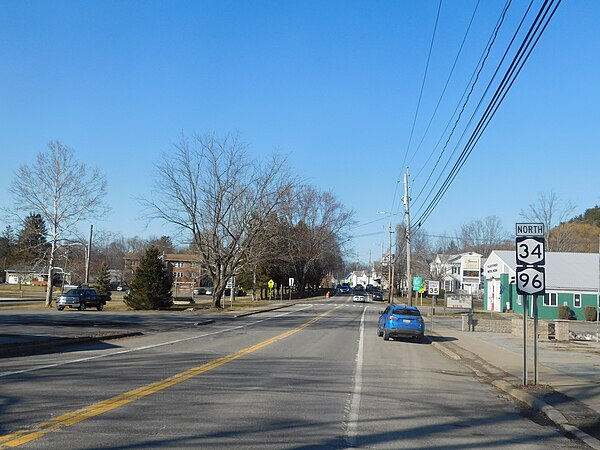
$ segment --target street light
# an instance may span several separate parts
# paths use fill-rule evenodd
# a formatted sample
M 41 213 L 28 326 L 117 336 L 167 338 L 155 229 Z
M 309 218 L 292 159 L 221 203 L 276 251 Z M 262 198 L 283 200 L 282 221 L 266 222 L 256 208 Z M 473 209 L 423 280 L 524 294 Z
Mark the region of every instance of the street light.
M 89 279 L 89 274 L 90 260 L 88 250 L 89 250 L 88 245 L 82 242 L 75 241 L 73 242 L 68 242 L 62 245 L 65 247 L 72 246 L 82 246 L 84 250 L 85 264 L 85 279 L 84 283 L 88 285 Z
M 390 304 L 393 303 L 393 268 L 392 264 L 393 260 L 392 253 L 392 230 L 391 219 L 389 225 L 389 241 L 388 264 L 388 286 L 389 290 L 388 297 L 388 301 Z M 385 211 L 380 211 L 376 213 L 379 215 L 392 215 Z

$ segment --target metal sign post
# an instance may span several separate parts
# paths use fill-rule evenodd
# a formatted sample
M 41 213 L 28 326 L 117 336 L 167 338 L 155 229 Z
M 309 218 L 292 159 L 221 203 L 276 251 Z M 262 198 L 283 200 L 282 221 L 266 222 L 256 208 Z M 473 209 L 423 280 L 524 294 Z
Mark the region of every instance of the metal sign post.
M 534 370 L 533 384 L 538 385 L 538 354 L 537 349 L 538 345 L 538 295 L 545 295 L 545 248 L 544 225 L 533 223 L 516 223 L 516 272 L 517 294 L 523 296 L 523 307 L 524 363 L 524 370 L 523 383 L 527 386 L 527 322 L 528 296 L 533 296 L 532 309 L 534 324 L 533 336 Z
M 523 307 L 523 385 L 526 386 L 528 385 L 528 372 L 527 343 L 527 328 L 528 306 L 528 302 L 527 297 L 521 296 Z
M 431 316 L 431 330 L 429 331 L 433 332 L 433 317 L 435 313 L 436 299 L 436 298 L 439 293 L 439 281 L 428 281 L 427 286 L 428 284 L 428 295 L 432 295 Z

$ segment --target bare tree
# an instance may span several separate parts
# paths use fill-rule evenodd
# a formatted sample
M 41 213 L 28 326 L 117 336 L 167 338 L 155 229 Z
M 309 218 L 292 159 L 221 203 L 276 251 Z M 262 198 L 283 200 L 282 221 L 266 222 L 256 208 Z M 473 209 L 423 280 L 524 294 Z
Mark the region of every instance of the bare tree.
M 429 264 L 431 261 L 432 252 L 430 239 L 425 229 L 419 227 L 412 230 L 410 235 L 411 241 L 411 273 L 415 276 L 420 276 L 424 277 L 428 275 L 430 270 Z M 394 260 L 395 266 L 395 274 L 394 278 L 399 281 L 401 286 L 406 286 L 407 264 L 406 252 L 407 248 L 406 241 L 406 228 L 405 224 L 401 223 L 396 225 L 395 232 L 395 244 L 396 252 Z
M 238 140 L 237 136 L 229 135 L 223 138 L 210 135 L 205 137 L 197 136 L 190 141 L 183 136 L 156 167 L 157 175 L 153 198 L 141 200 L 148 209 L 148 218 L 161 220 L 176 225 L 185 237 L 193 242 L 192 248 L 198 253 L 204 266 L 213 282 L 213 307 L 220 308 L 222 296 L 229 278 L 235 274 L 243 257 L 254 243 L 268 217 L 281 202 L 286 189 L 290 184 L 290 178 L 284 167 L 284 160 L 276 155 L 263 164 L 248 159 L 245 145 Z
M 52 284 L 55 255 L 61 240 L 74 234 L 76 225 L 81 221 L 98 213 L 103 214 L 107 209 L 103 201 L 106 191 L 106 180 L 96 169 L 91 169 L 76 160 L 74 150 L 57 141 L 51 141 L 48 145 L 48 151 L 39 153 L 34 163 L 30 165 L 25 164 L 20 167 L 9 190 L 14 198 L 14 205 L 10 212 L 19 217 L 20 213 L 34 211 L 40 214 L 48 226 L 48 239 L 50 246 L 48 261 L 48 282 L 46 294 L 46 307 L 52 306 Z
M 281 212 L 282 229 L 279 234 L 283 244 L 282 253 L 294 272 L 294 276 L 298 281 L 299 294 L 303 296 L 308 282 L 314 283 L 316 278 L 320 278 L 318 269 L 327 270 L 321 262 L 340 260 L 340 254 L 341 242 L 345 242 L 348 228 L 352 223 L 352 212 L 348 210 L 329 192 L 320 192 L 311 186 L 301 186 L 294 190 L 289 190 L 287 201 L 282 205 Z
M 567 222 L 575 209 L 575 205 L 570 201 L 563 203 L 553 190 L 549 194 L 539 193 L 537 203 L 531 203 L 527 210 L 521 210 L 520 215 L 527 221 L 538 223 L 542 223 L 544 227 L 546 246 L 547 251 L 567 251 L 572 240 L 568 227 L 559 227 L 560 224 Z
M 503 247 L 509 239 L 508 233 L 503 226 L 500 218 L 496 216 L 489 216 L 482 220 L 478 219 L 462 225 L 460 229 L 457 233 L 457 239 L 460 243 L 464 252 L 475 252 L 487 257 L 494 250 Z

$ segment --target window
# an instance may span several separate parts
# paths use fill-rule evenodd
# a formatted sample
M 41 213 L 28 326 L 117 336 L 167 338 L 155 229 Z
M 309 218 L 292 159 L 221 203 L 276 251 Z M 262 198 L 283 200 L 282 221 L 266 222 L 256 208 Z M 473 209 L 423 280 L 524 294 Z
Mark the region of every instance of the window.
M 197 278 L 197 273 L 195 272 L 190 272 L 190 277 L 193 279 Z
M 552 306 L 556 307 L 557 305 L 557 294 L 555 293 L 546 293 L 544 296 L 544 300 L 543 304 L 546 306 Z
M 576 294 L 578 293 L 574 294 L 574 299 L 573 301 L 574 307 L 579 308 L 581 308 L 581 294 Z
M 184 275 L 183 272 L 174 272 L 174 278 L 183 278 Z
M 179 268 L 183 268 L 184 266 L 184 262 L 180 261 L 178 261 L 174 263 L 174 267 Z

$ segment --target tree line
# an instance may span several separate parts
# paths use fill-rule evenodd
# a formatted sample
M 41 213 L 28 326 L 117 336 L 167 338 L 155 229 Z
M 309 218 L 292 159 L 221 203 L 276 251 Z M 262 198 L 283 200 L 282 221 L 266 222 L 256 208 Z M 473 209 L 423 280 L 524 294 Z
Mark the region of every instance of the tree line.
M 169 236 L 149 239 L 115 237 L 108 234 L 95 237 L 90 271 L 97 274 L 102 265 L 122 268 L 124 254 L 155 248 L 162 252 L 181 251 L 197 255 L 203 270 L 213 288 L 213 307 L 220 308 L 228 280 L 234 276 L 254 291 L 264 280 L 274 278 L 279 284 L 293 276 L 300 295 L 317 286 L 328 271 L 335 270 L 342 260 L 343 245 L 353 216 L 332 194 L 300 182 L 287 168 L 285 159 L 276 154 L 264 161 L 250 159 L 246 146 L 235 134 L 220 138 L 214 135 L 186 137 L 182 135 L 171 151 L 165 153 L 155 167 L 155 184 L 149 196 L 141 200 L 146 209 L 146 220 L 158 220 L 175 226 L 182 242 L 176 249 Z M 75 232 L 77 223 L 102 216 L 108 209 L 104 201 L 106 182 L 100 173 L 77 161 L 74 150 L 55 140 L 48 145 L 48 151 L 39 154 L 34 164 L 20 166 L 9 192 L 13 194 L 14 206 L 4 211 L 22 228 L 16 239 L 11 227 L 7 227 L 0 243 L 0 260 L 6 266 L 19 262 L 48 267 L 48 280 L 54 279 L 57 269 L 74 274 L 77 281 L 86 257 L 85 240 Z M 52 283 L 47 283 L 46 305 L 52 304 Z

